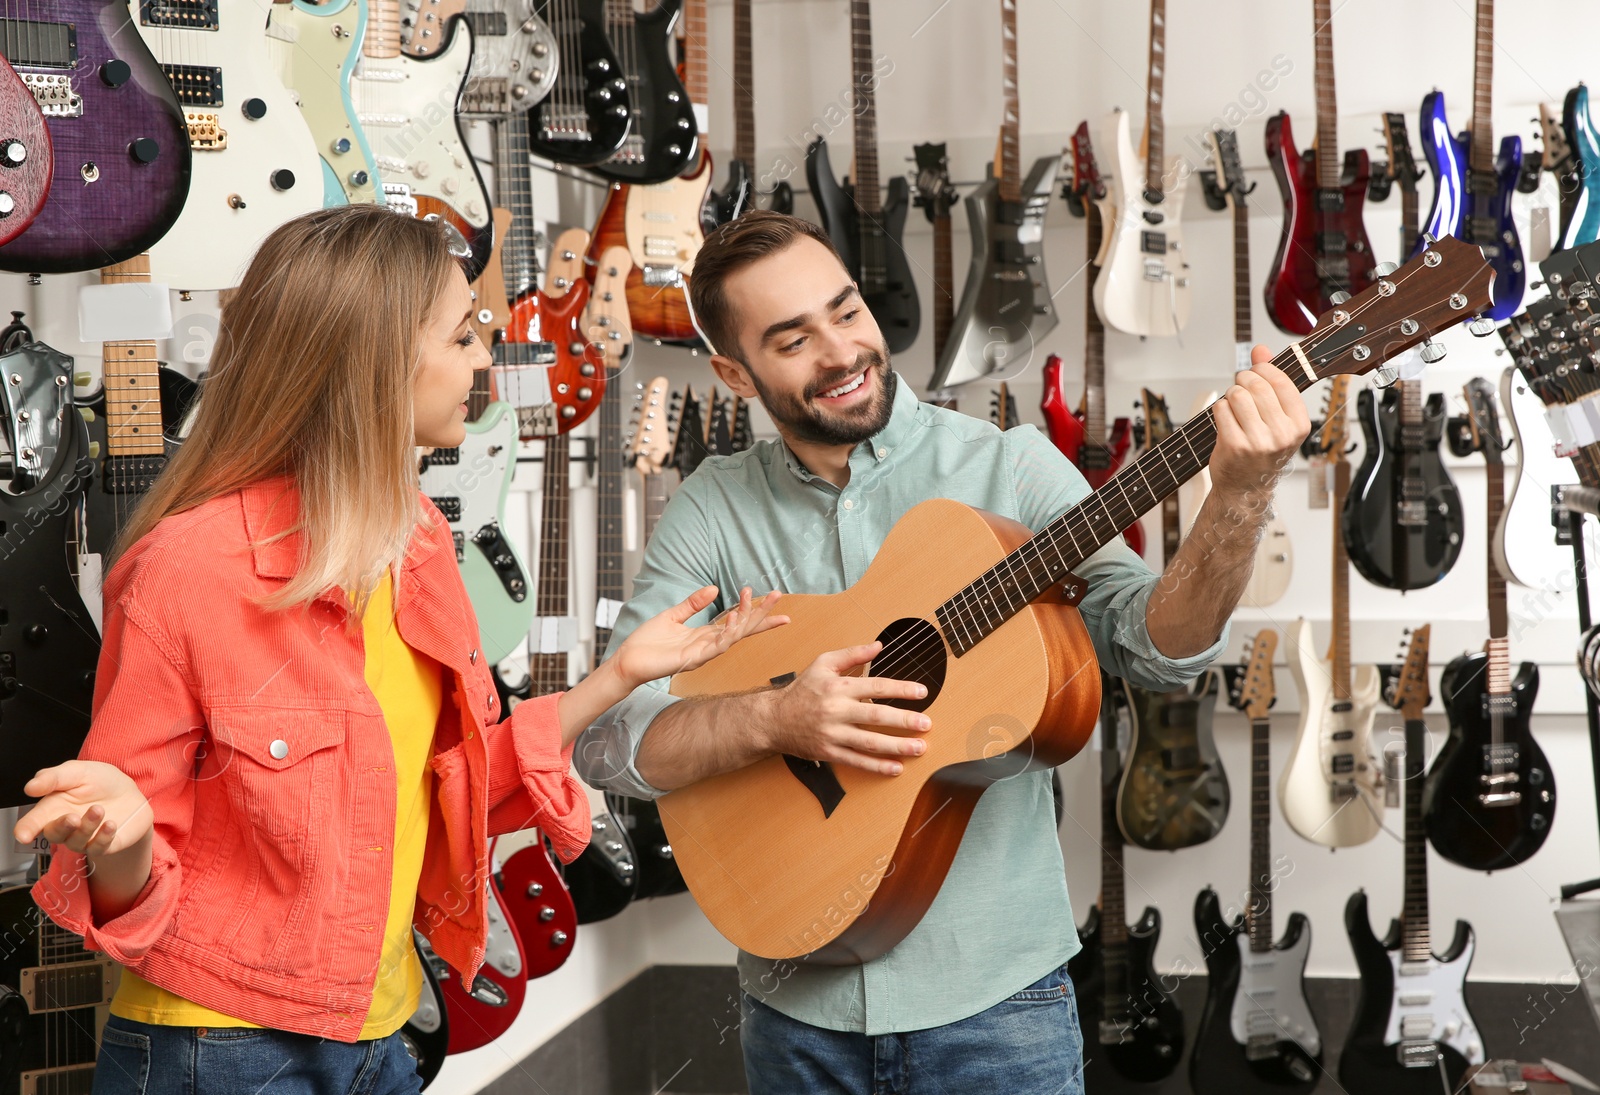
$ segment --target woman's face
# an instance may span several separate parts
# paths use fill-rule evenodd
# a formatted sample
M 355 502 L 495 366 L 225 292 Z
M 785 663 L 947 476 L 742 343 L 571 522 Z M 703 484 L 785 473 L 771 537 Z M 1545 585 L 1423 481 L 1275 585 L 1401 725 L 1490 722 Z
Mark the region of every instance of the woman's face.
M 479 341 L 470 320 L 476 310 L 472 292 L 461 269 L 453 268 L 446 286 L 431 310 L 422 334 L 421 352 L 413 390 L 415 440 L 416 446 L 457 447 L 465 440 L 466 401 L 472 389 L 474 371 L 488 368 L 492 360 L 491 351 Z

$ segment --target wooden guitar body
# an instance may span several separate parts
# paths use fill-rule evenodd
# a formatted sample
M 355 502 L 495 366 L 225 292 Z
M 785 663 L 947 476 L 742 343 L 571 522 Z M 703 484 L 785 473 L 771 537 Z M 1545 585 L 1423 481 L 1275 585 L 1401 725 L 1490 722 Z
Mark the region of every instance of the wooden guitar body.
M 1309 1095 L 1321 1078 L 1323 1054 L 1320 1037 L 1305 999 L 1303 977 L 1311 940 L 1310 925 L 1304 914 L 1293 913 L 1283 936 L 1268 954 L 1252 954 L 1242 917 L 1228 920 L 1223 914 L 1217 892 L 1208 887 L 1196 897 L 1194 920 L 1207 968 L 1207 995 L 1189 1064 L 1191 1086 L 1196 1095 L 1252 1095 L 1259 1092 Z M 1243 1041 L 1235 1017 L 1242 1005 L 1247 1015 Z M 1254 1046 L 1250 1041 L 1263 1034 L 1273 1035 Z M 1252 964 L 1247 984 L 1245 962 Z
M 1148 849 L 1172 851 L 1206 842 L 1219 833 L 1227 818 L 1231 794 L 1212 731 L 1212 720 L 1218 693 L 1216 674 L 1208 672 L 1191 686 L 1167 693 L 1156 692 L 1123 682 L 1132 718 L 1133 731 L 1118 791 L 1118 825 L 1127 841 Z
M 53 0 L 26 17 L 46 24 L 43 33 L 19 33 L 7 59 L 25 83 L 35 85 L 35 97 L 43 100 L 54 160 L 49 197 L 30 226 L 0 250 L 0 269 L 26 273 L 68 273 L 104 267 L 147 251 L 177 220 L 188 192 L 192 159 L 183 111 L 169 81 L 136 30 L 129 0 Z M 42 47 L 59 33 L 73 35 L 77 48 L 71 63 L 63 66 Z M 101 77 L 102 66 L 113 81 Z
M 1145 164 L 1132 145 L 1128 112 L 1116 110 L 1107 122 L 1108 145 L 1113 151 L 1114 164 L 1112 186 L 1114 217 L 1107 220 L 1102 265 L 1094 283 L 1095 307 L 1107 325 L 1134 335 L 1172 337 L 1187 323 L 1191 307 L 1188 268 L 1182 245 L 1181 215 L 1187 177 L 1177 156 L 1169 161 L 1164 178 L 1179 181 L 1154 205 L 1144 198 Z
M 1457 920 L 1452 948 L 1441 958 L 1431 958 L 1427 968 L 1405 978 L 1418 983 L 1397 989 L 1401 992 L 1416 992 L 1422 1008 L 1436 1017 L 1429 1036 L 1433 1037 L 1443 1029 L 1454 1029 L 1455 1037 L 1430 1044 L 1425 1065 L 1402 1066 L 1396 999 L 1401 930 L 1398 921 L 1392 923 L 1388 937 L 1380 941 L 1371 930 L 1365 891 L 1357 891 L 1346 904 L 1345 924 L 1360 976 L 1356 1013 L 1339 1057 L 1338 1082 L 1349 1092 L 1373 1092 L 1382 1095 L 1437 1095 L 1461 1090 L 1469 1058 L 1453 1041 L 1479 1046 L 1475 1061 L 1482 1062 L 1481 1040 L 1463 999 L 1465 979 L 1475 947 L 1473 931 L 1465 921 Z
M 1067 963 L 1077 999 L 1083 1043 L 1085 1089 L 1096 1092 L 1126 1088 L 1128 1082 L 1155 1083 L 1174 1071 L 1181 1058 L 1185 1040 L 1182 1014 L 1154 970 L 1154 957 L 1160 934 L 1161 920 L 1159 910 L 1147 906 L 1138 922 L 1129 928 L 1124 953 L 1127 993 L 1126 1010 L 1131 1013 L 1131 1027 L 1102 1041 L 1101 1032 L 1106 1010 L 1106 968 L 1100 908 L 1094 907 L 1079 934 L 1082 950 Z
M 1430 843 L 1448 860 L 1473 870 L 1490 871 L 1511 867 L 1535 855 L 1548 836 L 1556 806 L 1556 784 L 1551 767 L 1528 725 L 1540 681 L 1536 663 L 1522 662 L 1501 711 L 1501 749 L 1516 755 L 1510 768 L 1518 777 L 1509 787 L 1521 797 L 1518 802 L 1490 807 L 1482 802 L 1490 750 L 1494 748 L 1490 705 L 1496 701 L 1487 691 L 1487 655 L 1478 651 L 1455 658 L 1444 670 L 1440 691 L 1449 717 L 1450 735 L 1427 772 L 1422 804 Z
M 1600 137 L 1596 134 L 1589 111 L 1587 86 L 1580 84 L 1566 94 L 1563 112 L 1563 128 L 1574 159 L 1578 163 L 1582 189 L 1577 197 L 1572 216 L 1562 241 L 1563 248 L 1568 249 L 1600 238 Z
M 1372 284 L 1375 262 L 1362 217 L 1370 171 L 1367 151 L 1359 149 L 1346 152 L 1339 190 L 1319 191 L 1313 154 L 1296 152 L 1288 114 L 1282 111 L 1267 121 L 1266 150 L 1283 198 L 1285 213 L 1278 249 L 1266 284 L 1266 307 L 1280 328 L 1298 336 L 1311 331 L 1316 318 L 1333 307 L 1329 295 L 1339 289 L 1355 294 Z M 1325 252 L 1318 240 L 1344 240 L 1344 248 L 1336 252 Z
M 1378 834 L 1383 814 L 1383 800 L 1379 790 L 1379 771 L 1370 754 L 1370 733 L 1379 700 L 1380 686 L 1378 670 L 1371 665 L 1356 666 L 1349 704 L 1336 705 L 1332 696 L 1330 665 L 1314 649 L 1310 624 L 1302 618 L 1287 630 L 1286 658 L 1300 696 L 1300 724 L 1295 744 L 1277 785 L 1280 806 L 1291 827 L 1305 839 L 1334 848 L 1363 844 Z M 1336 778 L 1343 787 L 1336 794 Z
M 1357 570 L 1370 582 L 1390 589 L 1409 590 L 1432 586 L 1450 572 L 1460 554 L 1465 532 L 1459 491 L 1441 461 L 1439 450 L 1446 419 L 1443 393 L 1434 393 L 1427 398 L 1420 434 L 1408 440 L 1400 420 L 1400 393 L 1391 387 L 1379 404 L 1370 388 L 1359 392 L 1357 408 L 1365 439 L 1365 452 L 1346 501 L 1341 524 L 1345 545 Z M 1401 513 L 1407 476 L 1415 481 L 1421 511 L 1408 523 Z
M 402 48 L 409 56 L 426 57 L 436 54 L 450 41 L 452 20 L 462 20 L 472 27 L 474 42 L 472 69 L 460 105 L 460 112 L 469 116 L 490 117 L 528 109 L 549 95 L 557 78 L 557 41 L 546 23 L 537 15 L 530 0 L 406 0 Z
M 609 246 L 626 246 L 634 263 L 625 283 L 631 327 L 636 335 L 672 343 L 694 343 L 700 339 L 691 319 L 687 301 L 687 279 L 692 273 L 694 258 L 704 241 L 704 217 L 715 196 L 711 188 L 713 166 L 709 152 L 703 151 L 693 171 L 664 183 L 645 186 L 613 183 L 595 227 L 587 257 L 596 261 Z
M 929 697 L 910 705 L 932 718 L 925 755 L 906 758 L 902 775 L 892 778 L 780 756 L 691 785 L 657 800 L 675 859 L 699 905 L 722 934 L 748 953 L 775 959 L 806 955 L 823 964 L 853 964 L 884 954 L 914 927 L 938 892 L 978 797 L 991 783 L 1021 771 L 1058 765 L 1079 751 L 1097 722 L 1100 689 L 1091 641 L 1075 608 L 1042 600 L 1018 612 L 961 657 L 952 657 L 932 620 L 939 605 L 1030 537 L 1024 525 L 948 500 L 934 499 L 914 507 L 895 525 L 861 580 L 844 593 L 784 596 L 788 626 L 748 639 L 698 670 L 672 678 L 672 692 L 683 696 L 723 694 L 767 687 L 805 669 L 820 653 L 879 638 L 895 643 L 897 672 L 928 685 Z

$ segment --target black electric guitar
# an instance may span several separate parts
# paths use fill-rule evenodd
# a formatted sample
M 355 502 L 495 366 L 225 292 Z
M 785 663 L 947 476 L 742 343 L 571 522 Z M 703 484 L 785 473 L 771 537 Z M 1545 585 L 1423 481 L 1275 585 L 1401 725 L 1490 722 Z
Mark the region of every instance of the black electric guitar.
M 1211 729 L 1218 692 L 1216 673 L 1208 671 L 1187 687 L 1160 693 L 1122 681 L 1132 718 L 1132 737 L 1117 796 L 1117 816 L 1123 837 L 1141 847 L 1169 851 L 1200 844 L 1217 836 L 1226 820 L 1232 796 Z M 1164 397 L 1143 390 L 1145 451 L 1161 445 L 1174 431 Z M 1178 548 L 1182 532 L 1176 493 L 1161 501 L 1163 566 L 1170 563 Z
M 416 1063 L 422 1089 L 426 1089 L 437 1075 L 448 1053 L 449 1039 L 448 1016 L 441 987 L 441 980 L 454 976 L 447 963 L 434 952 L 425 936 L 414 929 L 414 940 L 424 977 L 424 982 L 417 1009 L 400 1030 L 403 1045 Z
M 1230 920 L 1223 912 L 1218 893 L 1209 886 L 1197 896 L 1194 917 L 1208 972 L 1207 998 L 1190 1060 L 1190 1082 L 1195 1095 L 1247 1095 L 1251 1093 L 1292 1092 L 1309 1095 L 1321 1077 L 1322 1041 L 1304 991 L 1304 972 L 1311 942 L 1310 923 L 1302 913 L 1292 913 L 1283 940 L 1273 943 L 1272 898 L 1277 876 L 1270 849 L 1270 708 L 1276 697 L 1272 665 L 1278 633 L 1266 628 L 1252 640 L 1249 660 L 1232 702 L 1250 718 L 1252 742 L 1250 878 L 1247 903 L 1242 916 Z
M 0 567 L 0 757 L 0 809 L 30 801 L 22 789 L 35 772 L 76 757 L 88 732 L 100 642 L 96 626 L 79 593 L 77 558 L 83 547 L 78 505 L 90 483 L 93 469 L 85 424 L 72 399 L 73 360 L 45 344 L 31 341 L 0 356 L 0 431 L 10 451 L 0 458 L 0 480 L 10 479 L 10 492 L 0 489 L 0 541 L 7 551 Z
M 699 156 L 698 131 L 692 105 L 681 81 L 671 47 L 684 0 L 662 0 L 649 11 L 635 12 L 632 0 L 605 0 L 606 34 L 616 50 L 629 90 L 630 128 L 621 146 L 610 158 L 590 168 L 607 179 L 638 184 L 667 183 L 688 169 Z
M 914 343 L 920 326 L 920 307 L 910 265 L 902 243 L 904 226 L 909 207 L 909 183 L 900 175 L 889 179 L 887 201 L 880 197 L 874 89 L 878 80 L 872 50 L 870 0 L 850 0 L 854 105 L 854 175 L 842 187 L 834 181 L 826 140 L 819 137 L 807 148 L 806 175 L 822 222 L 880 329 L 891 353 L 902 353 Z
M 1530 719 L 1539 684 L 1538 666 L 1524 661 L 1513 678 L 1509 650 L 1506 582 L 1491 554 L 1487 562 L 1489 637 L 1482 652 L 1463 654 L 1448 664 L 1441 679 L 1441 692 L 1450 723 L 1450 734 L 1428 774 L 1422 802 L 1428 836 L 1438 853 L 1456 864 L 1478 870 L 1502 869 L 1523 862 L 1538 851 L 1548 835 L 1557 803 L 1553 771 L 1530 729 Z M 1474 443 L 1485 457 L 1488 527 L 1491 539 L 1504 511 L 1503 450 L 1491 383 L 1476 377 L 1465 388 Z
M 1429 699 L 1427 674 L 1429 626 L 1416 629 L 1393 696 L 1405 720 L 1405 880 L 1402 914 L 1381 942 L 1370 928 L 1365 890 L 1358 890 L 1348 901 L 1344 919 L 1360 976 L 1357 1006 L 1339 1062 L 1339 1081 L 1346 1091 L 1387 1095 L 1450 1095 L 1461 1090 L 1467 1066 L 1484 1062 L 1482 1040 L 1465 1002 L 1464 985 L 1476 944 L 1470 924 L 1458 919 L 1451 948 L 1441 957 L 1432 953 L 1428 896 L 1427 843 L 1422 812 L 1424 755 L 1428 736 L 1422 713 Z
M 1465 532 L 1459 491 L 1438 455 L 1447 417 L 1443 393 L 1434 393 L 1424 400 L 1421 379 L 1397 382 L 1382 393 L 1381 402 L 1371 389 L 1363 389 L 1358 396 L 1358 412 L 1365 439 L 1363 459 L 1345 503 L 1342 522 L 1345 545 L 1356 568 L 1369 582 L 1392 589 L 1409 590 L 1434 585 L 1450 571 L 1460 554 Z
M 727 182 L 717 196 L 715 209 L 717 224 L 727 223 L 744 212 L 757 207 L 758 189 L 758 173 L 756 167 L 756 132 L 755 128 L 751 0 L 732 0 L 734 44 L 734 107 L 735 129 L 734 154 L 729 164 Z M 767 208 L 787 214 L 793 213 L 793 189 L 787 180 L 777 180 L 771 186 Z
M 1075 987 L 1084 1042 L 1085 1087 L 1092 1091 L 1119 1085 L 1118 1077 L 1141 1082 L 1157 1082 L 1174 1071 L 1182 1055 L 1185 1039 L 1182 1012 L 1163 988 L 1153 966 L 1162 921 L 1158 909 L 1147 905 L 1138 923 L 1130 929 L 1125 920 L 1123 842 L 1117 819 L 1116 793 L 1119 771 L 1116 699 L 1118 692 L 1113 678 L 1102 676 L 1100 727 L 1102 739 L 1101 798 L 1101 898 L 1079 933 L 1083 949 L 1069 961 L 1069 972 Z
M 529 144 L 533 154 L 557 162 L 590 167 L 610 158 L 624 143 L 632 120 L 629 79 L 606 32 L 606 0 L 539 0 L 536 11 L 558 41 L 557 76 L 552 91 L 533 108 L 529 120 Z

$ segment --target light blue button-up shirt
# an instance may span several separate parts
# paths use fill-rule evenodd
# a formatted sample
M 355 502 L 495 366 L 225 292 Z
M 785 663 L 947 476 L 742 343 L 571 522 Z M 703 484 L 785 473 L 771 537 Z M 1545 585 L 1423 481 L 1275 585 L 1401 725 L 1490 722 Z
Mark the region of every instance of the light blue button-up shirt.
M 743 588 L 824 594 L 842 592 L 860 579 L 896 521 L 916 504 L 934 498 L 950 498 L 1021 522 L 1038 531 L 1090 492 L 1081 474 L 1033 425 L 1002 432 L 989 423 L 923 403 L 900 378 L 887 427 L 851 452 L 849 483 L 842 489 L 808 471 L 783 443 L 764 441 L 734 456 L 708 459 L 674 493 L 646 549 L 633 594 L 616 622 L 609 647 L 614 651 L 637 625 L 710 583 L 728 596 Z M 957 1021 L 990 1007 L 1060 966 L 1079 949 L 1054 822 L 1050 772 L 1036 771 L 990 786 L 978 802 L 940 892 L 917 927 L 889 952 L 860 966 L 827 967 L 738 956 L 744 990 L 795 1019 L 829 1029 L 877 1034 L 917 1030 Z M 1104 669 L 1148 688 L 1172 689 L 1198 676 L 1225 648 L 1226 630 L 1213 647 L 1191 658 L 1167 659 L 1154 648 L 1145 626 L 1146 604 L 1159 578 L 1119 538 L 1077 568 L 1090 587 L 1080 609 Z M 645 799 L 664 794 L 640 778 L 633 760 L 652 719 L 675 700 L 663 678 L 638 689 L 583 734 L 574 753 L 578 774 L 590 783 Z M 719 599 L 691 623 L 702 622 L 726 607 Z

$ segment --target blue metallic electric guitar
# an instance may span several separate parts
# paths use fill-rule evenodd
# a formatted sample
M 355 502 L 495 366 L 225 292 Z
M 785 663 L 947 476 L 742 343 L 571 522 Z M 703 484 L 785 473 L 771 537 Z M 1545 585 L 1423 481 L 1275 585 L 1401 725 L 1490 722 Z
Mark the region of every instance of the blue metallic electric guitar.
M 1491 110 L 1492 96 L 1493 0 L 1478 0 L 1473 112 L 1469 130 L 1453 137 L 1446 115 L 1443 93 L 1437 90 L 1426 96 L 1421 107 L 1420 137 L 1434 180 L 1433 203 L 1426 224 L 1426 235 L 1436 240 L 1449 234 L 1480 246 L 1495 270 L 1494 303 L 1485 314 L 1495 320 L 1508 319 L 1519 310 L 1527 281 L 1522 250 L 1512 213 L 1512 202 L 1522 167 L 1521 139 L 1513 135 L 1502 139 L 1497 156 L 1493 153 Z M 1413 257 L 1426 245 L 1420 237 L 1412 249 Z
M 1562 239 L 1562 249 L 1568 249 L 1600 239 L 1600 142 L 1590 117 L 1586 85 L 1581 83 L 1567 93 L 1563 113 L 1563 128 L 1581 179 L 1581 186 L 1571 220 Z

